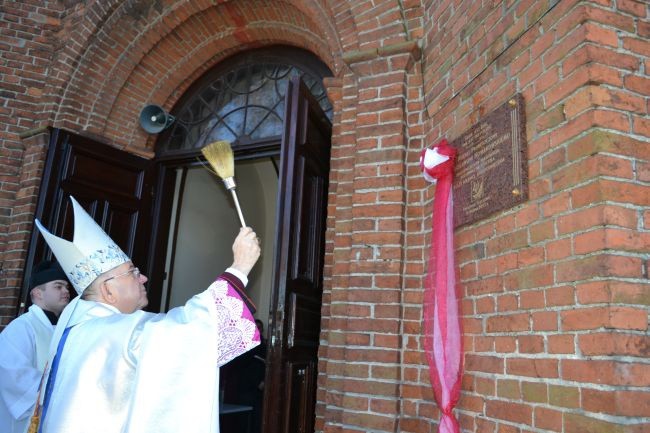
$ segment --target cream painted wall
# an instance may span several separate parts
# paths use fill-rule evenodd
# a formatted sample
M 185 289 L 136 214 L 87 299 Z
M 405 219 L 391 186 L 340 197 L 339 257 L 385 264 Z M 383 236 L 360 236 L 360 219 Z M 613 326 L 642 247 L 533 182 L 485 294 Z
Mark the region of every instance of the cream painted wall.
M 170 308 L 184 304 L 190 297 L 206 288 L 232 261 L 231 245 L 239 229 L 239 221 L 231 198 L 220 180 L 203 168 L 197 167 L 188 170 L 181 206 L 175 257 L 171 285 L 168 291 L 170 298 Z M 271 287 L 278 178 L 270 158 L 238 162 L 235 169 L 238 195 L 247 225 L 253 227 L 262 241 L 262 257 L 249 276 L 248 293 L 258 309 L 255 316 L 264 322 L 266 334 L 271 293 Z

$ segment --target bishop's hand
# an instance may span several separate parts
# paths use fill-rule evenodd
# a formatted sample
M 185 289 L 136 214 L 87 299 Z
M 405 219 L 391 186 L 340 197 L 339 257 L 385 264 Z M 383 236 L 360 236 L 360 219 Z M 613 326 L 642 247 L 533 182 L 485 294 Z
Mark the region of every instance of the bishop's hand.
M 257 261 L 261 252 L 259 239 L 254 231 L 249 227 L 242 227 L 232 246 L 233 254 L 233 262 L 232 267 L 243 273 L 247 277 L 250 271 Z

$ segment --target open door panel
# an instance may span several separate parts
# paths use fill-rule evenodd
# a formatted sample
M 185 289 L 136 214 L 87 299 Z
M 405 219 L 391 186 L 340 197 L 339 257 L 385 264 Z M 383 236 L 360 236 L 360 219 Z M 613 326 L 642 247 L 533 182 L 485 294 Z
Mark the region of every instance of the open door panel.
M 124 251 L 143 272 L 147 271 L 149 262 L 148 251 L 151 232 L 152 182 L 153 164 L 148 160 L 87 138 L 59 129 L 52 129 L 46 162 L 35 216 L 55 235 L 72 240 L 74 225 L 71 202 L 68 197 L 72 195 Z M 25 268 L 31 270 L 34 265 L 42 260 L 51 258 L 52 254 L 38 230 L 33 230 Z M 29 301 L 28 296 L 29 272 L 25 272 L 21 296 L 22 306 L 26 307 Z

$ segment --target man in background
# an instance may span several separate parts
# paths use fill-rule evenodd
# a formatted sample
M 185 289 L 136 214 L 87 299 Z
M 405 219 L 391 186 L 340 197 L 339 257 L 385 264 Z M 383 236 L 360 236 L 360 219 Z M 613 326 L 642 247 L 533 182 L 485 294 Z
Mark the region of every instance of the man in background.
M 30 417 L 33 411 L 37 396 L 38 389 L 48 356 L 50 343 L 59 316 L 70 299 L 69 284 L 61 267 L 55 261 L 44 261 L 37 265 L 32 272 L 30 283 L 30 295 L 32 303 L 28 311 L 11 322 L 0 335 L 0 433 L 23 433 L 27 431 Z

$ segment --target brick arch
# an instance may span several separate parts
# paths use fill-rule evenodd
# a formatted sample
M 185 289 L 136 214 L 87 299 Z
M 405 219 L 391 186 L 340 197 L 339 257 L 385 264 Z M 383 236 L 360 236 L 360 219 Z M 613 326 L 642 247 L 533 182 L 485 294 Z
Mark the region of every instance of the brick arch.
M 109 114 L 102 135 L 113 137 L 117 145 L 133 146 L 132 150 L 153 149 L 156 137 L 147 134 L 138 127 L 137 121 L 139 111 L 145 102 L 159 103 L 169 111 L 187 88 L 206 71 L 233 54 L 253 48 L 277 44 L 297 46 L 315 53 L 323 52 L 322 42 L 314 37 L 304 40 L 302 44 L 291 43 L 306 37 L 301 30 L 272 25 L 263 27 L 250 29 L 246 32 L 250 37 L 252 42 L 243 45 L 235 34 L 215 37 L 205 41 L 190 52 L 176 60 L 174 68 L 162 71 L 149 78 L 154 84 L 146 89 L 147 93 L 137 93 L 136 87 L 146 79 L 151 70 L 149 66 L 151 62 L 155 62 L 156 55 L 143 58 L 141 64 L 136 67 L 123 88 L 117 96 Z
M 127 102 L 140 106 L 152 97 L 152 90 L 157 89 L 154 97 L 160 97 L 160 89 L 181 86 L 184 80 L 201 68 L 196 59 L 218 61 L 220 51 L 224 52 L 269 44 L 289 44 L 311 50 L 334 70 L 341 70 L 339 40 L 329 19 L 314 21 L 304 14 L 305 9 L 320 10 L 321 6 L 312 1 L 295 2 L 300 8 L 288 2 L 267 1 L 262 3 L 256 0 L 254 8 L 251 1 L 223 2 L 215 6 L 208 5 L 201 9 L 195 1 L 182 0 L 163 10 L 154 4 L 148 8 L 136 9 L 137 2 L 124 2 L 118 6 L 112 3 L 112 9 L 99 19 L 103 25 L 97 26 L 90 36 L 85 29 L 72 34 L 75 38 L 83 36 L 82 40 L 88 41 L 85 50 L 77 49 L 77 60 L 73 62 L 74 52 L 66 52 L 57 65 L 61 71 L 55 71 L 51 86 L 53 121 L 55 125 L 102 135 L 122 146 L 128 145 L 130 140 L 123 136 L 112 138 L 113 124 L 125 128 L 120 110 L 133 108 Z M 198 44 L 204 44 L 207 50 L 193 58 L 187 56 Z M 186 69 L 175 75 L 169 71 L 179 69 L 174 62 L 180 62 Z M 163 75 L 155 69 L 169 69 Z M 139 78 L 139 86 L 134 85 L 134 78 Z M 79 65 L 70 71 L 70 63 Z M 134 16 L 134 10 L 141 15 Z M 145 65 L 154 69 L 146 70 Z
M 62 19 L 62 34 L 66 35 L 65 39 L 56 41 L 60 48 L 55 53 L 44 88 L 44 98 L 43 113 L 49 113 L 51 122 L 55 118 L 62 104 L 78 65 L 84 63 L 84 57 L 88 52 L 88 48 L 94 44 L 100 29 L 106 25 L 124 0 L 90 0 L 86 6 L 81 2 L 68 2 L 66 14 Z

